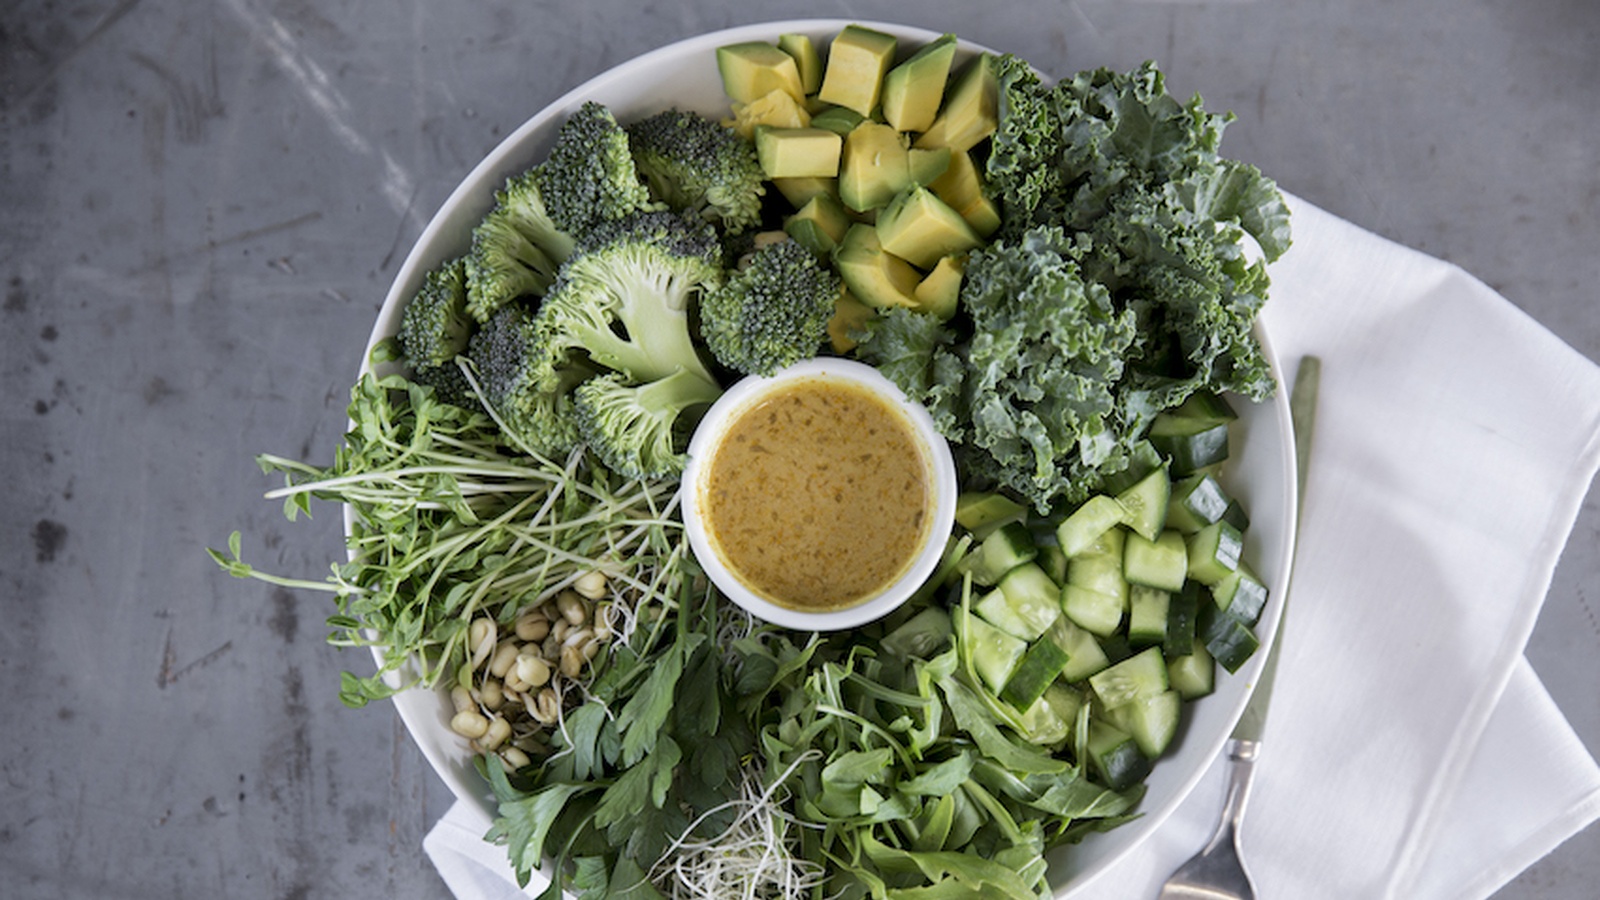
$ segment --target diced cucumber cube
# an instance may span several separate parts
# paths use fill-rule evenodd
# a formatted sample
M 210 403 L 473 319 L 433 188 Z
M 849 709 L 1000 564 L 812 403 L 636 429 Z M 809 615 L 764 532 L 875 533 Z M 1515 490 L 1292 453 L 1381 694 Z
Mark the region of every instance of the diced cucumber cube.
M 1105 495 L 1094 495 L 1060 523 L 1057 529 L 1057 538 L 1062 551 L 1070 558 L 1092 551 L 1098 539 L 1126 519 L 1126 510 L 1116 498 Z
M 1121 471 L 1105 476 L 1100 491 L 1111 496 L 1116 496 L 1136 483 L 1152 471 L 1159 468 L 1165 468 L 1166 462 L 1148 439 L 1142 439 L 1133 444 L 1129 449 L 1129 462 L 1127 467 Z
M 1150 762 L 1139 749 L 1132 736 L 1111 724 L 1102 721 L 1090 719 L 1087 747 L 1093 769 L 1111 790 L 1122 790 L 1140 782 L 1150 773 Z
M 975 615 L 963 612 L 956 614 L 960 626 L 958 632 L 963 651 L 971 661 L 980 679 L 997 695 L 1009 679 L 1028 647 L 1026 642 L 1002 631 Z
M 1169 685 L 1185 700 L 1191 700 L 1208 695 L 1214 691 L 1215 665 L 1212 655 L 1198 639 L 1194 639 L 1189 653 L 1171 658 L 1167 661 Z
M 1094 590 L 1115 598 L 1125 605 L 1128 588 L 1128 584 L 1123 572 L 1123 554 L 1120 539 L 1115 553 L 1107 552 L 1080 555 L 1069 560 L 1066 583 Z M 1112 533 L 1120 535 L 1125 534 L 1120 529 Z
M 948 613 L 940 607 L 928 606 L 884 637 L 880 643 L 882 648 L 900 658 L 930 658 L 950 641 L 953 627 Z
M 1123 523 L 1136 534 L 1148 540 L 1155 540 L 1165 526 L 1171 490 L 1171 484 L 1165 467 L 1154 469 L 1143 478 L 1117 495 L 1116 500 L 1124 509 Z
M 1089 684 L 1105 708 L 1112 709 L 1141 697 L 1151 696 L 1169 689 L 1165 659 L 1158 647 L 1150 647 L 1090 677 Z
M 1127 633 L 1130 644 L 1139 647 L 1164 644 L 1167 634 L 1171 594 L 1166 591 L 1142 585 L 1132 585 L 1130 589 Z
M 1163 653 L 1169 660 L 1190 653 L 1195 643 L 1202 588 L 1198 583 L 1191 580 L 1185 582 L 1184 587 L 1169 598 L 1166 636 L 1163 645 Z
M 1069 559 L 1056 542 L 1039 546 L 1035 562 L 1058 584 L 1065 584 Z
M 1217 663 L 1229 672 L 1234 673 L 1250 658 L 1259 647 L 1259 640 L 1250 627 L 1229 612 L 1218 610 L 1213 606 L 1202 607 L 1199 632 L 1202 641 Z
M 1237 413 L 1224 397 L 1209 391 L 1197 391 L 1189 396 L 1181 405 L 1170 411 L 1173 416 L 1214 422 L 1223 421 L 1231 421 L 1237 419 Z
M 1188 576 L 1208 586 L 1214 586 L 1218 584 L 1239 566 L 1243 550 L 1243 534 L 1225 521 L 1217 521 L 1203 528 L 1188 539 Z
M 1148 439 L 1158 452 L 1169 461 L 1171 475 L 1177 477 L 1184 476 L 1203 468 L 1225 461 L 1229 454 L 1229 422 L 1215 421 L 1177 416 L 1170 413 L 1161 413 L 1152 423 Z
M 1025 632 L 1017 635 L 1031 641 L 1038 638 L 1061 615 L 1061 589 L 1040 566 L 1034 563 L 1025 563 L 1011 569 L 1000 581 L 998 589 L 1015 615 L 1023 624 Z
M 1026 518 L 1027 508 L 1008 497 L 995 492 L 963 492 L 958 496 L 955 514 L 956 522 L 980 540 L 992 530 L 1010 522 L 1019 522 Z
M 1212 587 L 1212 596 L 1218 608 L 1227 611 L 1233 616 L 1248 625 L 1254 626 L 1260 616 L 1269 596 L 1269 590 L 1245 562 L 1241 564 Z
M 1073 725 L 1072 720 L 1062 718 L 1053 707 L 1041 697 L 1034 700 L 1022 709 L 1018 725 L 1019 734 L 1030 743 L 1047 747 L 1059 745 L 1071 737 Z
M 1122 598 L 1110 595 L 1076 584 L 1069 583 L 1062 591 L 1062 611 L 1074 624 L 1095 635 L 1104 637 L 1113 634 L 1122 622 L 1125 604 Z
M 1222 520 L 1227 522 L 1242 532 L 1248 530 L 1249 524 L 1249 516 L 1243 505 L 1236 499 L 1232 499 L 1223 515 Z
M 1232 501 L 1215 477 L 1209 474 L 1190 476 L 1181 480 L 1173 486 L 1169 501 L 1167 515 L 1167 526 L 1186 534 L 1191 534 L 1216 521 L 1222 519 Z
M 1059 718 L 1068 723 L 1075 723 L 1085 701 L 1083 694 L 1078 690 L 1065 684 L 1058 680 L 1047 687 L 1041 699 L 1045 703 L 1049 704 Z
M 1110 664 L 1119 663 L 1134 655 L 1135 650 L 1128 641 L 1125 633 L 1120 630 L 1109 635 L 1097 636 L 1097 641 Z
M 1175 735 L 1181 714 L 1182 699 L 1176 690 L 1168 690 L 1140 697 L 1110 711 L 1118 726 L 1129 733 L 1144 756 L 1154 761 L 1167 749 Z
M 1067 653 L 1052 641 L 1040 640 L 1031 645 L 1018 664 L 999 695 L 1020 710 L 1026 710 L 1042 696 L 1048 686 L 1057 679 L 1068 660 Z
M 1060 679 L 1069 682 L 1079 682 L 1109 666 L 1110 662 L 1100 644 L 1091 633 L 1077 625 L 1068 616 L 1061 616 L 1047 631 L 1044 639 L 1053 642 L 1067 654 L 1067 661 L 1060 673 Z
M 971 574 L 974 582 L 985 587 L 995 585 L 1009 571 L 1016 566 L 1033 560 L 1038 553 L 1027 527 L 1023 523 L 1014 521 L 1006 523 L 986 536 L 979 545 L 964 558 L 960 565 L 960 571 Z
M 1182 534 L 1174 530 L 1162 531 L 1153 542 L 1135 532 L 1128 535 L 1124 545 L 1123 576 L 1131 584 L 1142 585 L 1170 592 L 1179 591 L 1182 587 L 1188 575 L 1188 548 Z

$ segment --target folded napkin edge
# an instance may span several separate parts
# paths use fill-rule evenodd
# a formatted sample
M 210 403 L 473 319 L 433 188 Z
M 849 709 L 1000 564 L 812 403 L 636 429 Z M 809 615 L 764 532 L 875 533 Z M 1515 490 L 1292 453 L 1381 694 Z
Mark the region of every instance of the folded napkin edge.
M 1389 896 L 1408 896 L 1413 893 L 1440 829 L 1438 823 L 1447 803 L 1443 802 L 1457 791 L 1470 766 L 1472 755 L 1512 677 L 1517 659 L 1522 656 L 1534 629 L 1561 556 L 1589 490 L 1600 468 L 1600 421 L 1590 421 L 1588 438 L 1561 480 L 1578 487 L 1554 504 L 1538 544 L 1541 564 L 1530 567 L 1517 605 L 1529 612 L 1516 617 L 1517 627 L 1507 630 L 1488 670 L 1495 673 L 1474 696 L 1441 758 L 1440 769 L 1426 792 L 1418 817 L 1397 857 L 1397 864 L 1389 885 Z

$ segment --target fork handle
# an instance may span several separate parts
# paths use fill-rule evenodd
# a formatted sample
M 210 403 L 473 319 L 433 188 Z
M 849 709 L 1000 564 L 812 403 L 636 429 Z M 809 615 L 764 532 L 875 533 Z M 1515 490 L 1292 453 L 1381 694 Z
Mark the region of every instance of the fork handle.
M 1235 739 L 1228 744 L 1229 778 L 1223 811 L 1216 831 L 1207 846 L 1208 850 L 1226 840 L 1237 841 L 1237 833 L 1246 807 L 1260 746 L 1258 741 Z

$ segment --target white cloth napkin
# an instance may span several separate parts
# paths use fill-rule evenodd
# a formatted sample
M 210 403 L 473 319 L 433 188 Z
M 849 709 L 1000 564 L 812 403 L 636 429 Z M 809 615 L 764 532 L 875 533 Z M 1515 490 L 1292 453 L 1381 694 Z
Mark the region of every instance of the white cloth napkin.
M 1600 770 L 1521 655 L 1581 502 L 1600 463 L 1600 369 L 1461 269 L 1384 240 L 1292 197 L 1295 246 L 1272 268 L 1273 286 L 1263 321 L 1289 376 L 1306 353 L 1323 358 L 1321 396 L 1282 660 L 1242 839 L 1260 896 L 1302 899 L 1390 898 L 1464 900 L 1488 896 L 1544 854 L 1600 817 Z M 1191 797 L 1150 840 L 1085 887 L 1075 900 L 1154 898 L 1161 881 L 1208 838 L 1222 803 L 1224 768 L 1219 761 Z M 460 900 L 519 896 L 499 848 L 480 840 L 488 824 L 475 809 L 458 803 L 427 837 L 424 847 Z

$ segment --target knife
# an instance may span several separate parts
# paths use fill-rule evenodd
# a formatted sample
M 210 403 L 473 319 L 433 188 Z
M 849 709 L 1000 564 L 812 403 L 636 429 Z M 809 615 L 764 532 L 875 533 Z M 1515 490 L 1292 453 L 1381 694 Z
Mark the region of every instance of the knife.
M 1297 471 L 1297 495 L 1300 499 L 1296 512 L 1297 526 L 1306 486 L 1306 475 L 1310 457 L 1321 370 L 1320 357 L 1306 355 L 1299 364 L 1289 401 Z M 1275 633 L 1254 690 L 1242 716 L 1231 734 L 1229 756 L 1235 760 L 1254 759 L 1263 730 L 1281 649 L 1288 597 L 1286 592 Z

